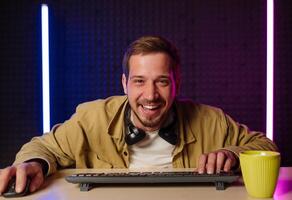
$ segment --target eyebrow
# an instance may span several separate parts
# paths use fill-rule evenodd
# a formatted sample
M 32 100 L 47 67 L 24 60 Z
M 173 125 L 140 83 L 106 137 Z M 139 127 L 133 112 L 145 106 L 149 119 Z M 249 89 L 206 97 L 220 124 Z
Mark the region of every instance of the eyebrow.
M 130 79 L 139 78 L 145 78 L 145 76 L 139 75 L 133 75 L 135 76 L 131 76 Z M 161 75 L 156 78 L 158 79 L 162 78 L 169 79 L 170 79 L 170 76 L 166 75 Z
M 144 78 L 144 76 L 134 75 L 135 76 L 131 76 L 130 79 L 139 78 Z

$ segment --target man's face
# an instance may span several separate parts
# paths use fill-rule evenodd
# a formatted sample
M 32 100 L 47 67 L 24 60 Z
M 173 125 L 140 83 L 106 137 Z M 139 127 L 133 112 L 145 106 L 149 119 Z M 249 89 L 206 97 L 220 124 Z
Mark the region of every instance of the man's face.
M 153 53 L 144 55 L 140 54 L 131 56 L 129 62 L 129 74 L 128 81 L 123 73 L 122 82 L 125 94 L 127 94 L 131 108 L 131 114 L 133 118 L 135 126 L 144 130 L 145 131 L 153 131 L 159 129 L 165 120 L 176 96 L 176 87 L 173 72 L 170 67 L 171 61 L 168 55 L 164 53 Z

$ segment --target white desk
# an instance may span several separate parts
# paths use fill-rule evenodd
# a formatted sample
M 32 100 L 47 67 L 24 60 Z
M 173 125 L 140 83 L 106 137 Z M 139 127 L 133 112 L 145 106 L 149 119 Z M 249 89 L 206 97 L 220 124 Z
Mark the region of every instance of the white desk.
M 254 198 L 249 197 L 241 180 L 230 186 L 225 190 L 221 191 L 216 190 L 215 186 L 211 184 L 177 185 L 146 185 L 126 186 L 122 185 L 114 186 L 106 186 L 96 187 L 87 192 L 81 192 L 77 184 L 72 184 L 65 181 L 64 176 L 74 173 L 83 172 L 85 170 L 79 170 L 69 169 L 60 171 L 47 179 L 43 187 L 43 188 L 32 194 L 21 198 L 24 200 L 28 199 L 41 200 L 81 200 L 83 199 L 88 200 L 92 199 L 107 200 L 179 200 L 195 200 L 193 199 L 204 200 L 253 200 Z M 275 194 L 273 200 L 292 200 L 292 167 L 280 168 L 280 173 Z M 6 198 L 0 197 L 1 200 Z

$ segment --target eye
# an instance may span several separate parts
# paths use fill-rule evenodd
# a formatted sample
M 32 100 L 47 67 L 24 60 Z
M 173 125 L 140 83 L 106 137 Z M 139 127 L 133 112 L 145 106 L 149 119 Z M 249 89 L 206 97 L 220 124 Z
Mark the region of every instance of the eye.
M 133 80 L 134 84 L 141 85 L 145 82 L 144 81 L 143 79 L 135 79 Z
M 169 84 L 169 80 L 167 79 L 162 79 L 158 81 L 159 85 L 164 86 L 168 86 Z

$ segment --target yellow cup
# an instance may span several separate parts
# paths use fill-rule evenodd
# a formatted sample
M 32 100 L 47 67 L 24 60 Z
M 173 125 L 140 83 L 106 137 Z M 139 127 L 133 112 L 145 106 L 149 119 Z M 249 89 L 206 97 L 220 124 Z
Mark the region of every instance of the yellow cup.
M 240 164 L 243 178 L 248 194 L 253 197 L 260 198 L 269 198 L 273 197 L 273 196 L 277 182 L 279 172 L 280 164 L 280 153 L 271 151 L 255 151 L 251 150 L 249 151 L 245 151 L 241 153 L 239 158 L 240 160 Z

